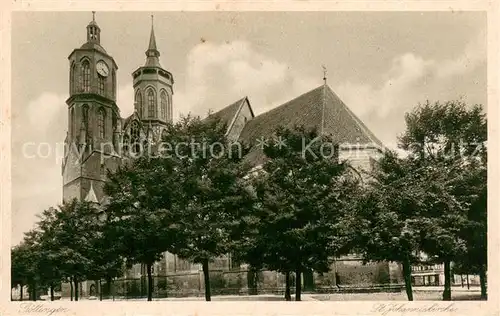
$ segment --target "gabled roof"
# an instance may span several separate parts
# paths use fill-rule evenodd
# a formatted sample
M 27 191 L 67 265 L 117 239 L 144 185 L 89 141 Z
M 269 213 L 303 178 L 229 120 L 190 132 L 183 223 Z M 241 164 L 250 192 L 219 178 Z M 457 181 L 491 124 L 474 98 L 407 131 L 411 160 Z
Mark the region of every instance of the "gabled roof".
M 243 97 L 245 98 L 240 99 L 237 101 L 216 112 L 209 115 L 206 119 L 207 120 L 216 119 L 220 119 L 222 123 L 227 124 L 228 128 L 231 123 L 241 107 L 247 98 L 248 97 Z
M 327 85 L 322 85 L 302 95 L 254 118 L 247 123 L 240 135 L 239 140 L 247 144 L 254 145 L 259 139 L 271 137 L 279 126 L 287 128 L 293 128 L 296 126 L 303 126 L 308 129 L 316 128 L 319 133 L 323 133 L 331 136 L 332 140 L 340 145 L 372 145 L 376 147 L 383 147 L 382 143 L 344 103 L 340 99 Z M 265 158 L 260 148 L 254 147 L 245 159 L 253 165 L 257 165 L 264 162 Z
M 329 87 L 323 85 L 254 118 L 247 123 L 240 136 L 240 141 L 252 144 L 261 137 L 270 137 L 275 131 L 278 126 L 282 126 L 286 128 L 293 128 L 296 126 L 303 126 L 310 129 L 315 128 L 321 133 L 323 127 L 323 132 L 330 135 L 334 141 L 340 144 L 359 144 L 363 145 L 370 144 L 382 146 L 382 143 L 340 99 Z

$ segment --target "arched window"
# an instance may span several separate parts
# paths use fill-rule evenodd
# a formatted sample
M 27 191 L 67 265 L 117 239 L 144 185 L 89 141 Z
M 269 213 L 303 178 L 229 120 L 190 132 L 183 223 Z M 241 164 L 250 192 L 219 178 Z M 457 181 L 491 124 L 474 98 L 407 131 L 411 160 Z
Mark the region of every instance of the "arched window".
M 167 117 L 170 122 L 171 122 L 173 118 L 172 107 L 172 103 L 171 96 L 168 100 L 167 109 Z
M 113 97 L 116 97 L 116 74 L 115 69 L 112 69 L 112 86 L 113 84 L 112 93 Z
M 144 113 L 143 112 L 143 104 L 142 95 L 140 91 L 141 90 L 137 90 L 135 97 L 135 106 L 139 116 L 142 117 L 143 117 Z
M 82 122 L 84 126 L 85 130 L 89 129 L 88 128 L 89 116 L 89 106 L 86 104 L 84 104 L 82 108 Z
M 129 135 L 124 135 L 123 140 L 123 151 L 124 153 L 128 153 L 129 149 L 129 144 L 130 140 Z
M 90 65 L 88 61 L 86 59 L 82 64 L 82 74 L 81 72 L 82 79 L 81 81 L 82 85 L 82 89 L 80 89 L 84 92 L 89 92 L 90 90 Z
M 140 145 L 141 147 L 140 140 L 140 132 L 138 123 L 135 121 L 134 121 L 131 126 L 130 135 L 131 133 L 131 142 L 132 148 L 134 153 L 138 153 L 140 150 Z
M 105 110 L 102 108 L 101 107 L 98 111 L 98 128 L 99 136 L 102 140 L 105 136 Z
M 98 92 L 100 95 L 104 95 L 105 93 L 105 79 L 102 75 L 98 74 Z
M 77 77 L 76 64 L 73 62 L 71 66 L 70 73 L 70 93 L 76 93 L 77 91 L 76 87 Z
M 162 119 L 166 120 L 166 116 L 167 102 L 167 95 L 165 91 L 162 91 L 161 94 L 160 98 L 161 102 L 160 106 L 161 116 Z
M 148 117 L 154 117 L 155 115 L 156 102 L 155 95 L 153 89 L 149 89 L 147 94 L 148 106 Z
M 75 133 L 75 121 L 74 106 L 73 106 L 70 111 L 70 137 L 73 138 L 76 136 Z

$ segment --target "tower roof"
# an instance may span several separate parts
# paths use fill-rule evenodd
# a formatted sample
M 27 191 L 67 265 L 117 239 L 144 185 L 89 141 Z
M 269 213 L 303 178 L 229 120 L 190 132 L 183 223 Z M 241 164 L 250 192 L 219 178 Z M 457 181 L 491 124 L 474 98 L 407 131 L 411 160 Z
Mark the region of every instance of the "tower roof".
M 106 54 L 106 52 L 104 48 L 100 45 L 100 29 L 98 25 L 95 20 L 95 11 L 92 11 L 93 16 L 92 19 L 87 26 L 87 42 L 83 44 L 80 48 L 83 49 L 94 49 L 103 53 Z
M 153 17 L 153 15 L 151 15 L 151 30 L 149 43 L 147 51 L 145 53 L 147 57 L 145 65 L 147 67 L 161 67 L 159 60 L 160 53 L 157 48 L 154 30 Z

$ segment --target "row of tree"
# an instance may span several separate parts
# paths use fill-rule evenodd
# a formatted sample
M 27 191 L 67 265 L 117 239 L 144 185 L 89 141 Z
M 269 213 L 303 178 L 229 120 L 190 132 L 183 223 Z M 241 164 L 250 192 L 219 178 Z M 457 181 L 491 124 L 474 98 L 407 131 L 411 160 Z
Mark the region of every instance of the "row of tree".
M 12 250 L 12 286 L 27 285 L 34 291 L 41 286 L 52 290 L 62 281 L 71 282 L 77 300 L 81 280 L 107 280 L 107 285 L 135 263 L 146 265 L 149 301 L 153 298 L 152 265 L 167 251 L 203 267 L 206 301 L 211 300 L 209 262 L 230 252 L 234 260 L 247 263 L 254 271 L 263 268 L 284 273 L 286 278 L 285 299 L 290 300 L 290 273 L 296 274 L 296 301 L 301 299 L 301 274 L 312 271 L 320 273 L 328 272 L 334 259 L 342 255 L 357 253 L 367 261 L 393 261 L 402 265 L 408 299 L 412 300 L 411 265 L 423 264 L 421 253 L 427 254 L 425 263 L 444 263 L 445 281 L 443 300 L 451 299 L 451 262 L 465 270 L 479 274 L 481 281 L 481 295 L 486 298 L 486 198 L 486 118 L 480 106 L 469 107 L 459 102 L 423 104 L 406 116 L 406 130 L 400 138 L 399 147 L 407 152 L 405 158 L 387 150 L 369 172 L 361 172 L 338 158 L 339 146 L 332 146 L 332 154 L 325 154 L 325 143 L 332 144 L 334 139 L 300 127 L 276 130 L 277 141 L 271 141 L 262 148 L 267 159 L 256 172 L 247 161 L 249 148 L 240 146 L 212 146 L 207 154 L 207 146 L 175 146 L 179 144 L 228 144 L 225 126 L 217 121 L 186 117 L 169 127 L 164 140 L 177 150 L 175 155 L 153 150 L 151 155 L 132 160 L 110 173 L 104 189 L 110 201 L 105 205 L 74 201 L 44 211 L 36 228 L 27 234 L 23 243 Z

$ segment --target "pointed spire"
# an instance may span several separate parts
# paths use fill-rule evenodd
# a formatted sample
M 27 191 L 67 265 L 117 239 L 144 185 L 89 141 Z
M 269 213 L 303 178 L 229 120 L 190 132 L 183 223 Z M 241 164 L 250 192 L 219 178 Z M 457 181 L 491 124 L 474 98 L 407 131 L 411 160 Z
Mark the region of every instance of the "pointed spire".
M 151 29 L 149 45 L 148 50 L 157 50 L 156 42 L 155 38 L 154 29 L 154 18 L 152 14 L 151 16 Z
M 156 41 L 154 31 L 153 15 L 151 15 L 151 30 L 149 44 L 148 49 L 145 53 L 147 57 L 147 58 L 145 66 L 150 66 L 161 67 L 159 60 L 160 53 L 157 49 Z

